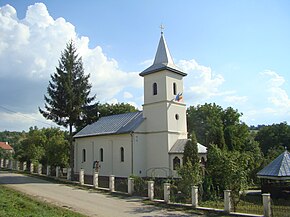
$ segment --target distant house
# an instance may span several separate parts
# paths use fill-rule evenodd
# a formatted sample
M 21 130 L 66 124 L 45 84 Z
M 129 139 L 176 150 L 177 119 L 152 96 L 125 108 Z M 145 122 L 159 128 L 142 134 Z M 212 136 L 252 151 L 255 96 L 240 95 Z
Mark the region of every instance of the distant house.
M 0 149 L 1 149 L 8 153 L 13 153 L 14 150 L 13 149 L 8 143 L 9 142 L 0 142 Z

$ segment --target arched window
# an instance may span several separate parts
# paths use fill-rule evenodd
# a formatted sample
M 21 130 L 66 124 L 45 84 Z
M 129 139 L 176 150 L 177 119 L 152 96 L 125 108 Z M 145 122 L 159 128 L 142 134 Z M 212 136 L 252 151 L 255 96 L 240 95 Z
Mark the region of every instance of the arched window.
M 176 156 L 173 160 L 173 170 L 177 170 L 180 166 L 180 159 Z
M 86 150 L 84 148 L 82 151 L 82 162 L 86 162 Z
M 153 95 L 157 95 L 157 83 L 153 83 Z
M 176 95 L 177 93 L 177 89 L 175 81 L 173 84 L 173 95 Z
M 124 162 L 124 148 L 122 146 L 120 149 L 121 162 Z
M 103 148 L 101 148 L 100 151 L 100 160 L 102 163 L 104 158 L 103 153 Z
M 207 164 L 206 163 L 205 158 L 203 157 L 201 157 L 201 159 L 200 163 L 203 165 Z

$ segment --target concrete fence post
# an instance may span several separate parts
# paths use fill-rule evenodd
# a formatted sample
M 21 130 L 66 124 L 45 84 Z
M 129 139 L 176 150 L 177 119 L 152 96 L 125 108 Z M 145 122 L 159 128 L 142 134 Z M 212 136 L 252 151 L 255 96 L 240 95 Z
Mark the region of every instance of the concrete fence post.
M 46 174 L 48 176 L 52 175 L 51 174 L 51 166 L 49 165 L 47 165 Z
M 16 170 L 16 164 L 17 160 L 13 160 L 13 170 Z
M 71 168 L 67 168 L 67 180 L 71 180 L 71 170 L 72 172 Z
M 16 161 L 15 169 L 18 171 L 19 171 L 19 165 L 20 165 L 19 161 Z
M 58 166 L 56 166 L 56 178 L 59 178 L 60 174 L 60 167 Z
M 22 163 L 22 170 L 25 171 L 27 170 L 27 162 L 26 161 Z
M 169 203 L 170 201 L 170 183 L 164 183 L 164 201 L 165 203 Z
M 272 213 L 271 215 L 271 201 L 270 194 L 268 193 L 264 193 L 262 194 L 263 202 L 263 212 L 265 217 L 271 217 Z
M 16 170 L 16 160 L 12 160 L 12 169 L 15 170 Z
M 195 208 L 199 207 L 198 206 L 198 186 L 191 186 L 192 198 L 192 206 Z
M 98 188 L 98 172 L 94 172 L 93 177 L 93 184 L 94 188 Z
M 226 213 L 230 213 L 231 211 L 231 191 L 229 190 L 224 190 L 224 210 Z
M 38 164 L 38 171 L 37 169 L 38 175 L 40 175 L 42 174 L 42 164 Z
M 109 178 L 109 188 L 111 192 L 114 192 L 115 190 L 115 176 L 114 175 L 110 175 Z
M 80 185 L 84 185 L 84 169 L 80 169 L 79 174 L 79 181 Z
M 32 174 L 34 171 L 34 164 L 32 163 L 30 163 L 30 173 Z
M 5 159 L 5 168 L 8 168 L 9 164 L 9 159 Z
M 134 191 L 134 179 L 132 178 L 128 178 L 128 193 L 129 195 L 133 195 Z
M 148 181 L 148 196 L 149 200 L 152 200 L 150 201 L 154 200 L 154 181 Z
M 4 159 L 1 158 L 0 163 L 0 168 L 3 168 L 4 166 Z
M 13 168 L 13 160 L 11 158 L 9 161 L 9 169 L 12 170 Z

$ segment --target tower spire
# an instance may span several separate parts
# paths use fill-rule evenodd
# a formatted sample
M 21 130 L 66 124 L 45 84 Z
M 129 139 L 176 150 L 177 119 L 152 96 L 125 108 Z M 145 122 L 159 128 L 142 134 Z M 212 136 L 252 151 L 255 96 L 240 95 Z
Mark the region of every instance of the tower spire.
M 173 59 L 171 55 L 168 47 L 163 33 L 164 27 L 161 23 L 160 27 L 161 31 L 161 35 L 158 46 L 154 61 L 152 65 L 148 68 L 144 70 L 144 71 L 140 73 L 140 76 L 143 76 L 149 74 L 166 69 L 170 71 L 174 72 L 183 76 L 186 76 L 186 73 L 182 72 L 174 63 Z

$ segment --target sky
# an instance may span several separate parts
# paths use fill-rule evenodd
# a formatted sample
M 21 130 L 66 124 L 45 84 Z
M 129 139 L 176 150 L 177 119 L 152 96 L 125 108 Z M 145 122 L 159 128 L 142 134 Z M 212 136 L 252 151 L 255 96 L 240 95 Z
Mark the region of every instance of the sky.
M 199 1 L 148 0 L 100 1 L 87 0 L 79 1 L 64 0 L 60 1 L 8 0 L 0 0 L 0 131 L 28 131 L 31 126 L 45 127 L 56 126 L 53 122 L 44 119 L 38 111 L 39 107 L 44 108 L 44 99 L 51 74 L 55 73 L 61 53 L 69 40 L 73 39 L 84 64 L 85 73 L 90 74 L 91 93 L 97 95 L 97 101 L 104 103 L 129 103 L 142 110 L 143 100 L 143 80 L 138 74 L 151 65 L 154 59 L 160 37 L 160 25 L 165 26 L 164 35 L 175 63 L 183 71 L 188 74 L 184 79 L 184 100 L 187 106 L 195 106 L 207 103 L 216 103 L 224 108 L 231 107 L 243 114 L 241 120 L 248 125 L 271 124 L 290 121 L 290 1 L 249 0 L 239 1 L 223 0 L 217 1 L 213 0 Z

